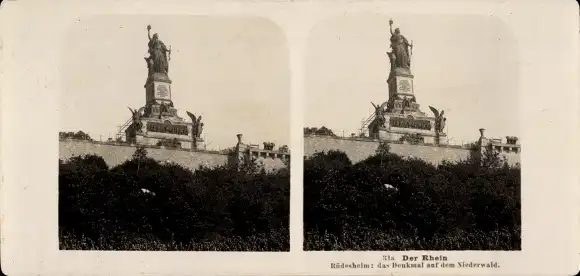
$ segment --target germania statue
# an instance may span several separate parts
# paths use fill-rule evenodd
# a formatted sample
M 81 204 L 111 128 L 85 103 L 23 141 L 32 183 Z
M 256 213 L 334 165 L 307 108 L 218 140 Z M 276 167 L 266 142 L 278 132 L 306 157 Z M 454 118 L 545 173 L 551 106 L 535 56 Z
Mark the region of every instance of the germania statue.
M 400 68 L 405 68 L 409 69 L 411 63 L 410 58 L 413 45 L 402 35 L 399 28 L 396 28 L 393 32 L 392 24 L 393 26 L 393 20 L 389 20 L 391 37 L 390 40 L 391 44 L 392 52 L 389 56 L 391 58 L 391 62 L 395 64 L 391 67 Z
M 159 39 L 159 35 L 156 33 L 151 37 L 150 31 L 152 26 L 148 25 L 147 28 L 149 41 L 148 46 L 149 57 L 146 57 L 145 59 L 147 63 L 149 71 L 149 75 L 156 73 L 161 73 L 168 74 L 168 62 L 170 59 L 171 49 L 168 49 L 163 42 Z

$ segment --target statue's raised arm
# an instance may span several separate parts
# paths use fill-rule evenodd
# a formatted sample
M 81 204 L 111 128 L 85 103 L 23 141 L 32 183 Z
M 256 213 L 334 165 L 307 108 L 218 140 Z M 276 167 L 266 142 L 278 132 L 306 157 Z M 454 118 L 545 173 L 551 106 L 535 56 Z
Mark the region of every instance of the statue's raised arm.
M 390 18 L 389 23 L 390 31 L 391 35 L 394 35 L 392 27 L 393 23 L 393 20 L 391 19 Z
M 151 25 L 147 25 L 148 37 L 148 38 L 150 42 L 152 38 L 150 33 L 151 27 Z

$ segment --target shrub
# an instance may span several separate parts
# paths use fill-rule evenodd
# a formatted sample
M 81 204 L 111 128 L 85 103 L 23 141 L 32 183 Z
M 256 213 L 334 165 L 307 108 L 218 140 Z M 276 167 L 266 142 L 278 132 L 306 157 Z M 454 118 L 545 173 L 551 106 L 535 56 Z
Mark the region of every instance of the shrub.
M 59 160 L 59 221 L 61 249 L 106 250 L 188 250 L 289 251 L 289 174 L 283 170 L 277 172 L 251 171 L 225 166 L 214 168 L 203 167 L 193 172 L 179 165 L 171 163 L 160 163 L 147 157 L 145 149 L 137 149 L 132 159 L 109 169 L 103 159 L 93 155 L 72 158 L 66 161 Z
M 520 250 L 520 167 L 499 166 L 491 159 L 483 165 L 473 160 L 452 163 L 444 162 L 437 167 L 418 159 L 405 159 L 390 153 L 384 145 L 376 154 L 353 165 L 346 154 L 336 151 L 318 153 L 304 161 L 304 222 L 305 236 L 304 245 L 306 250 Z
M 275 144 L 271 142 L 264 142 L 263 145 L 265 150 L 274 150 Z
M 86 133 L 82 131 L 77 131 L 76 133 L 74 132 L 59 132 L 59 138 L 62 139 L 71 139 L 82 140 L 93 141 L 93 139 Z
M 174 138 L 170 139 L 165 139 L 159 140 L 156 144 L 156 146 L 163 146 L 169 148 L 181 148 L 181 143 L 177 138 Z
M 307 135 L 313 135 L 330 136 L 334 137 L 338 136 L 334 134 L 332 130 L 324 126 L 323 126 L 319 128 L 317 127 L 305 127 L 304 130 L 304 134 Z

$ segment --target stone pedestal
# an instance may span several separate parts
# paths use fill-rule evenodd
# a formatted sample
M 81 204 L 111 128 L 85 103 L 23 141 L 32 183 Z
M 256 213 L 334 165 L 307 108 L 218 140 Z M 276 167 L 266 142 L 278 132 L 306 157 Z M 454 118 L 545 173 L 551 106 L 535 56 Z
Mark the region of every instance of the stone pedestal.
M 380 120 L 377 119 L 369 124 L 369 135 L 380 140 L 414 143 L 441 144 L 447 144 L 446 134 L 442 133 L 437 133 L 435 129 L 435 117 L 429 116 L 420 110 L 420 106 L 416 101 L 413 82 L 414 77 L 408 68 L 396 68 L 392 70 L 387 82 L 389 85 L 389 100 L 380 105 L 383 112 L 384 124 L 380 125 Z
M 443 133 L 440 133 L 438 138 L 439 140 L 437 144 L 444 145 L 448 145 L 448 139 L 447 134 Z
M 183 118 L 179 117 L 171 99 L 171 81 L 165 73 L 155 73 L 149 76 L 145 85 L 146 95 L 146 104 L 140 117 L 140 124 L 132 123 L 125 131 L 128 142 L 144 145 L 155 146 L 164 146 L 165 148 L 200 149 L 205 149 L 203 138 L 193 138 L 193 123 L 185 121 Z
M 389 78 L 388 78 L 387 82 L 389 86 L 389 99 L 390 99 L 396 96 L 400 98 L 406 98 L 404 97 L 415 98 L 414 90 L 414 86 L 413 82 L 414 78 L 409 69 L 405 68 L 395 68 L 390 74 Z
M 395 68 L 391 72 L 387 81 L 389 90 L 389 98 L 383 105 L 384 111 L 391 113 L 412 114 L 415 116 L 426 116 L 423 112 L 420 111 L 420 105 L 417 103 L 414 91 L 414 86 L 413 82 L 414 78 L 409 69 L 405 68 Z
M 205 149 L 205 143 L 203 138 L 193 138 L 190 145 L 191 149 L 196 150 L 201 150 Z
M 157 104 L 165 103 L 166 104 L 171 104 L 171 84 L 172 82 L 167 75 L 163 73 L 154 73 L 148 77 L 145 85 L 146 93 L 146 103 L 150 103 L 154 102 Z

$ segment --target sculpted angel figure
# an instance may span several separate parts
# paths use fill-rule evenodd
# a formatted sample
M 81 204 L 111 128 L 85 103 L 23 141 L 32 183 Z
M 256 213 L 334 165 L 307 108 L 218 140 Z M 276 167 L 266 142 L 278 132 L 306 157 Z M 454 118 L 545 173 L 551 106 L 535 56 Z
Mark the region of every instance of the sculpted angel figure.
M 382 107 L 381 105 L 377 105 L 371 102 L 371 103 L 375 109 L 375 117 L 377 120 L 379 126 L 384 127 L 385 125 L 386 120 L 383 113 Z
M 192 128 L 192 138 L 198 138 L 200 137 L 203 130 L 203 125 L 205 125 L 201 122 L 202 116 L 197 117 L 193 114 L 187 111 L 186 112 L 188 116 L 189 116 L 191 120 L 193 125 Z
M 444 111 L 443 109 L 440 113 L 438 110 L 431 106 L 429 106 L 429 107 L 434 114 L 435 116 L 435 129 L 439 134 L 439 132 L 443 132 L 445 125 L 446 118 L 442 115 L 444 115 Z
M 198 138 L 200 138 L 203 130 L 204 123 L 201 122 L 201 114 L 198 118 L 197 122 L 196 123 L 197 130 L 196 134 Z
M 132 120 L 133 124 L 138 131 L 140 131 L 142 128 L 143 124 L 140 119 L 141 117 L 141 112 L 143 108 L 141 108 L 138 110 L 134 110 L 128 107 L 132 114 Z
M 197 131 L 197 127 L 196 124 L 197 120 L 196 116 L 188 111 L 186 111 L 186 113 L 191 120 L 193 125 L 192 128 L 192 136 L 194 139 L 197 135 L 196 136 Z

